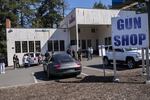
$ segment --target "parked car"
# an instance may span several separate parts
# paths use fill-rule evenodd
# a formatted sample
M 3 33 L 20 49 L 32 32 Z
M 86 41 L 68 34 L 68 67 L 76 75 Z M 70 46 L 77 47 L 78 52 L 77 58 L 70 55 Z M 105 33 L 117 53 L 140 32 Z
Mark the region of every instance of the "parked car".
M 131 48 L 129 49 L 115 49 L 115 58 L 117 63 L 123 63 L 127 64 L 128 68 L 134 68 L 134 67 L 139 65 L 140 64 L 141 64 L 142 59 L 141 50 L 136 48 Z M 106 48 L 105 46 L 106 53 L 103 59 L 105 65 L 109 65 L 112 61 L 113 63 L 113 58 L 114 60 L 113 55 L 113 50 L 112 46 L 107 46 Z
M 47 77 L 50 78 L 52 74 L 52 76 L 57 76 L 70 75 L 74 75 L 76 76 L 80 74 L 82 69 L 81 63 L 78 61 L 77 61 L 74 59 L 69 55 L 65 53 L 60 53 L 56 54 L 52 55 L 52 56 L 47 63 L 45 60 L 43 63 L 43 68 L 44 72 L 48 73 L 47 74 Z
M 40 55 L 42 54 L 38 53 L 26 53 L 25 55 L 24 53 L 23 60 L 23 64 L 24 66 L 28 65 L 29 62 L 30 64 L 31 65 L 40 64 L 41 60 L 41 56 Z

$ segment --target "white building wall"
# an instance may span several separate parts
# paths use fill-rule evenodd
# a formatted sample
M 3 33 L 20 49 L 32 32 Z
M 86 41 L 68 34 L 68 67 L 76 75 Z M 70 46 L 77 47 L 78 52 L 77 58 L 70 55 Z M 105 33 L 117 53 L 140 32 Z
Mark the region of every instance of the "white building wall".
M 68 28 L 72 27 L 76 25 L 76 23 L 78 24 L 95 25 L 111 25 L 111 18 L 114 17 L 126 16 L 130 16 L 131 14 L 135 14 L 135 11 L 124 11 L 120 10 L 108 9 L 89 9 L 81 8 L 77 8 L 75 9 L 64 18 L 64 19 L 60 24 L 61 27 L 67 26 L 65 27 Z M 75 16 L 75 20 L 70 23 L 68 22 L 73 19 Z M 66 25 L 67 23 L 69 24 L 67 25 Z
M 87 24 L 92 25 L 90 24 L 95 25 L 110 25 L 111 23 L 111 18 L 114 17 L 119 17 L 123 15 L 124 16 L 128 16 L 132 14 L 135 14 L 135 11 L 122 11 L 118 10 L 98 9 L 88 9 L 76 8 L 76 13 L 77 19 L 76 17 L 77 23 L 78 24 Z
M 50 40 L 65 40 L 65 49 L 67 49 L 69 42 L 69 33 L 63 29 L 24 29 L 12 28 L 10 29 L 6 29 L 7 33 L 7 54 L 8 66 L 14 65 L 13 64 L 13 55 L 16 54 L 18 55 L 20 62 L 21 65 L 22 63 L 22 58 L 24 54 L 25 53 L 15 53 L 15 41 L 40 41 L 41 43 L 41 53 L 43 53 L 44 54 L 47 50 L 47 41 Z M 45 30 L 45 32 L 42 32 L 42 30 Z

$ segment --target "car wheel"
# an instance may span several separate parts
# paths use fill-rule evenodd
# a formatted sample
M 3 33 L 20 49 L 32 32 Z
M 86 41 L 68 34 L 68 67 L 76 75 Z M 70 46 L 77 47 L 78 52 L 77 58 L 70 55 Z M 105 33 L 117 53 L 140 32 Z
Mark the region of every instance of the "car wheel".
M 135 64 L 135 63 L 134 59 L 130 58 L 128 58 L 127 61 L 127 65 L 129 69 L 130 69 L 134 68 Z
M 110 62 L 106 56 L 103 60 L 104 65 L 108 66 L 109 64 L 110 66 Z

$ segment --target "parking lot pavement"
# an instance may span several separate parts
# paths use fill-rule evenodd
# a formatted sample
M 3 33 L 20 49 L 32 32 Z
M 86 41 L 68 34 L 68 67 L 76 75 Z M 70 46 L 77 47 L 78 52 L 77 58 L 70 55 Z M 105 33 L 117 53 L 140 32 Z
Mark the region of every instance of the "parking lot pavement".
M 77 77 L 70 78 L 72 77 L 56 78 L 54 77 L 53 79 L 49 80 L 48 80 L 46 75 L 43 71 L 43 69 L 42 65 L 29 67 L 30 68 L 19 68 L 14 70 L 13 68 L 7 68 L 6 73 L 7 74 L 0 74 L 0 87 L 16 86 L 20 85 L 31 84 L 42 82 L 48 82 L 46 81 L 52 82 L 59 81 L 57 80 L 66 81 L 70 81 L 83 82 L 81 81 L 87 78 L 87 77 L 92 79 L 94 76 L 97 79 L 104 78 L 103 68 L 102 61 L 101 57 L 95 57 L 91 60 L 87 61 L 86 57 L 85 59 L 84 57 L 81 63 L 82 63 L 82 74 Z M 106 72 L 106 76 L 113 76 L 113 65 L 106 67 L 105 72 Z M 121 71 L 130 70 L 132 69 L 127 69 L 127 67 L 122 65 L 117 65 L 117 71 Z
M 21 85 L 35 83 L 34 79 L 32 74 L 35 72 L 43 70 L 42 69 L 42 67 L 40 66 L 33 66 L 35 67 L 25 68 L 20 68 L 16 69 L 10 68 L 6 68 L 6 73 L 4 74 L 0 74 L 0 87 L 16 86 Z

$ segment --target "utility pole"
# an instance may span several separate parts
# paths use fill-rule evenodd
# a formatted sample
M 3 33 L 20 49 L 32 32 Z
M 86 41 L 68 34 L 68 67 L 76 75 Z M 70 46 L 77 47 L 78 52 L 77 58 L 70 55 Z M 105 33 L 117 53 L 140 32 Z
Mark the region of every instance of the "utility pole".
M 147 81 L 146 82 L 147 84 L 150 84 L 150 68 L 149 68 L 149 49 L 146 50 L 147 53 L 146 54 L 147 57 L 146 58 L 147 59 L 147 62 L 146 62 L 146 73 L 147 73 L 147 77 L 146 77 Z M 150 41 L 150 1 L 149 0 L 145 0 L 147 5 L 147 13 L 148 13 L 148 28 L 149 28 L 149 31 L 148 32 L 149 32 L 149 41 Z M 150 43 L 150 42 L 149 42 Z

